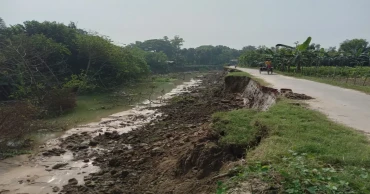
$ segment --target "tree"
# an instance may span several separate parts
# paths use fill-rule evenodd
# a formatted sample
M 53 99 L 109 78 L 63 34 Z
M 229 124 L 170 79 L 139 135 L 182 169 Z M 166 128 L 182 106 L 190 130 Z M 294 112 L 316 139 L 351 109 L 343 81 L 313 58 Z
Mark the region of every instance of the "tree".
M 301 44 L 300 45 L 297 41 L 295 47 L 288 46 L 283 44 L 277 44 L 276 47 L 284 47 L 292 50 L 292 54 L 294 55 L 292 63 L 295 64 L 296 64 L 297 71 L 301 71 L 301 68 L 305 60 L 305 52 L 309 49 L 310 43 L 312 38 L 310 37 L 309 37 Z
M 242 48 L 242 52 L 252 50 L 256 50 L 256 47 L 251 45 L 247 45 L 249 46 L 246 46 Z
M 99 36 L 96 34 L 93 34 L 89 35 L 79 35 L 77 38 L 77 46 L 79 54 L 80 57 L 86 59 L 86 67 L 84 68 L 86 76 L 87 75 L 88 75 L 91 67 L 94 68 L 99 68 L 99 66 L 102 66 L 108 63 L 110 53 L 112 45 L 110 41 L 104 38 Z
M 146 63 L 148 64 L 150 68 L 153 73 L 167 73 L 168 69 L 167 63 L 166 63 L 168 59 L 164 52 L 146 52 L 145 57 Z
M 129 45 L 132 47 L 137 47 L 145 51 L 151 51 L 158 52 L 162 52 L 166 54 L 170 60 L 173 60 L 175 55 L 175 50 L 171 42 L 167 40 L 163 39 L 150 39 L 152 40 L 147 40 L 143 42 L 141 42 L 137 41 L 136 43 Z
M 3 30 L 7 28 L 6 25 L 5 21 L 0 17 L 0 30 Z
M 182 45 L 183 45 L 184 40 L 177 35 L 170 41 L 172 45 L 175 49 L 176 50 L 180 50 Z
M 1 54 L 6 57 L 0 64 L 0 77 L 2 77 L 2 81 L 9 83 L 16 88 L 17 88 L 15 96 L 21 98 L 34 93 L 37 97 L 39 102 L 42 101 L 42 96 L 46 89 L 50 89 L 54 86 L 61 87 L 60 78 L 66 73 L 65 57 L 70 54 L 69 50 L 63 45 L 58 43 L 48 38 L 43 35 L 39 34 L 28 37 L 24 34 L 19 35 L 14 35 L 5 41 L 1 42 L 2 47 Z
M 354 39 L 350 40 L 346 40 L 340 44 L 339 52 L 340 51 L 342 51 L 347 53 L 356 52 L 361 49 L 364 51 L 367 47 L 368 46 L 368 42 L 364 39 Z

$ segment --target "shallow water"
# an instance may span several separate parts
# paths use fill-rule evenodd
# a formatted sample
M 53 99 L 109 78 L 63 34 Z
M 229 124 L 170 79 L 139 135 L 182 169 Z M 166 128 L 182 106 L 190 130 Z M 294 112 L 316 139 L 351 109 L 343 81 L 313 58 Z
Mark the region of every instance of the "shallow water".
M 74 178 L 78 180 L 78 184 L 84 184 L 83 177 L 90 173 L 99 172 L 99 167 L 92 165 L 93 158 L 89 158 L 88 163 L 81 160 L 74 160 L 73 154 L 68 151 L 60 156 L 45 157 L 40 153 L 53 148 L 59 148 L 62 139 L 74 134 L 78 134 L 84 132 L 91 138 L 106 131 L 116 131 L 121 134 L 126 133 L 147 123 L 157 118 L 161 113 L 153 109 L 147 109 L 150 107 L 154 107 L 163 105 L 162 100 L 167 99 L 186 91 L 187 87 L 195 86 L 199 84 L 199 80 L 191 80 L 178 85 L 164 95 L 159 97 L 152 101 L 146 100 L 130 109 L 127 107 L 121 107 L 126 110 L 113 114 L 102 119 L 98 122 L 94 122 L 79 126 L 64 132 L 63 134 L 57 133 L 47 133 L 44 135 L 40 135 L 40 138 L 51 138 L 44 143 L 37 154 L 33 155 L 23 155 L 0 161 L 0 193 L 52 193 L 55 186 L 61 189 L 63 185 L 67 184 L 69 179 Z M 87 152 L 98 152 L 103 149 L 97 147 L 89 147 Z M 57 163 L 64 163 L 67 164 L 59 169 L 51 169 Z
M 124 91 L 128 93 L 132 93 L 135 94 L 140 93 L 143 95 L 135 95 L 135 97 L 129 104 L 125 99 L 125 97 L 122 97 L 121 101 L 113 107 L 106 109 L 95 110 L 85 111 L 88 109 L 94 109 L 94 108 L 106 105 L 110 100 L 102 100 L 105 102 L 100 102 L 99 98 L 112 99 L 111 95 L 106 95 L 98 96 L 95 103 L 87 102 L 86 97 L 78 97 L 81 98 L 77 102 L 78 105 L 75 112 L 65 115 L 55 119 L 51 119 L 50 122 L 65 123 L 65 122 L 70 123 L 71 119 L 72 120 L 77 122 L 78 119 L 82 119 L 82 121 L 78 121 L 78 124 L 90 124 L 94 122 L 99 122 L 103 118 L 109 118 L 113 114 L 128 110 L 135 108 L 138 104 L 142 104 L 147 105 L 150 101 L 148 100 L 150 91 L 151 90 L 147 85 L 151 83 L 139 83 L 134 85 L 127 88 L 123 88 L 115 93 L 120 93 Z M 185 76 L 170 82 L 156 82 L 157 86 L 152 92 L 150 99 L 164 98 L 169 95 L 172 95 L 180 90 L 182 90 L 181 85 L 185 82 L 189 82 L 196 76 L 190 73 L 189 74 L 185 74 Z M 30 135 L 30 138 L 34 140 L 36 144 L 42 144 L 48 140 L 59 137 L 65 132 L 63 131 L 55 131 L 41 130 L 43 131 L 36 132 Z M 38 151 L 36 148 L 34 151 Z M 83 113 L 83 116 L 80 115 Z M 72 126 L 68 128 L 72 128 Z M 154 104 L 151 105 L 155 106 Z

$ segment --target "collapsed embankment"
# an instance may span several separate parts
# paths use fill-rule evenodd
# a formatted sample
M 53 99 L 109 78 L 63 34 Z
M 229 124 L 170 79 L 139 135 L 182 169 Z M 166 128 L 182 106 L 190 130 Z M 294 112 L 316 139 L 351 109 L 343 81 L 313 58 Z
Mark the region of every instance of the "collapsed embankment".
M 212 125 L 212 115 L 217 112 L 246 108 L 265 110 L 275 103 L 278 92 L 271 88 L 261 86 L 251 78 L 240 76 L 227 76 L 228 71 L 209 74 L 203 78 L 202 84 L 198 87 L 191 88 L 190 92 L 173 98 L 167 105 L 156 108 L 161 114 L 157 119 L 142 127 L 121 135 L 114 131 L 108 131 L 95 136 L 91 141 L 104 151 L 91 155 L 86 154 L 86 149 L 75 149 L 71 150 L 75 156 L 82 156 L 89 160 L 93 159 L 93 164 L 100 167 L 100 171 L 84 177 L 85 185 L 79 185 L 74 181 L 64 187 L 62 192 L 69 193 L 205 193 L 214 193 L 216 186 L 216 182 L 226 176 L 230 175 L 229 171 L 235 162 L 243 158 L 248 145 L 242 146 L 219 144 L 219 140 L 224 134 L 214 131 Z M 66 138 L 63 143 L 67 149 L 77 142 L 86 141 L 86 135 Z

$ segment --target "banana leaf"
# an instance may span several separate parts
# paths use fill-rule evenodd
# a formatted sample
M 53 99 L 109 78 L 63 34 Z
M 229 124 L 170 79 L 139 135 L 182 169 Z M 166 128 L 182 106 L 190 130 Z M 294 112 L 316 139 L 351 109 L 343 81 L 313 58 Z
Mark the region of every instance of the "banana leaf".
M 308 37 L 304 43 L 297 46 L 297 48 L 300 52 L 301 51 L 307 50 L 307 49 L 309 46 L 312 39 L 311 37 Z
M 293 49 L 295 48 L 287 45 L 281 44 L 277 44 L 276 47 L 283 47 Z

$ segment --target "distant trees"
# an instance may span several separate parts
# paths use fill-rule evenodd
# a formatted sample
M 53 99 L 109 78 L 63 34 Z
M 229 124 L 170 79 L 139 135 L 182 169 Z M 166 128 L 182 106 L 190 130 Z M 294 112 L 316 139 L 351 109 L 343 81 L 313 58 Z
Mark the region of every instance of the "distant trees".
M 6 28 L 6 24 L 4 20 L 0 17 L 0 30 L 2 30 Z
M 170 66 L 194 66 L 198 65 L 207 66 L 222 66 L 228 63 L 232 59 L 238 58 L 241 51 L 220 45 L 218 46 L 206 45 L 200 46 L 196 48 L 181 48 L 184 42 L 182 38 L 176 35 L 173 39 L 169 39 L 166 35 L 163 39 L 155 39 L 147 40 L 143 42 L 138 41 L 128 46 L 128 47 L 133 48 L 138 48 L 145 51 L 153 53 L 163 53 L 166 57 L 168 61 L 173 61 L 174 63 L 166 68 L 162 68 L 164 64 L 160 66 L 153 64 L 153 60 L 147 62 L 153 72 L 158 72 L 156 68 L 160 67 L 162 73 L 164 69 L 170 70 Z
M 370 76 L 370 48 L 366 39 L 358 39 L 346 40 L 340 44 L 340 47 L 337 51 L 336 47 L 330 47 L 327 49 L 321 48 L 320 44 L 311 44 L 311 37 L 308 37 L 301 45 L 297 41 L 295 46 L 289 46 L 281 44 L 277 44 L 275 49 L 268 49 L 265 47 L 260 47 L 255 50 L 245 49 L 239 58 L 240 63 L 245 66 L 257 67 L 264 64 L 262 62 L 268 58 L 272 60 L 274 67 L 279 70 L 296 74 L 301 74 L 311 76 L 326 77 L 334 80 L 339 77 L 339 80 L 349 84 L 350 82 L 355 85 L 360 85 L 362 86 L 369 85 L 368 81 Z
M 334 66 L 338 65 L 351 67 L 356 66 L 370 66 L 370 48 L 367 40 L 363 39 L 358 39 L 346 40 L 340 44 L 340 47 L 337 51 L 336 47 L 330 47 L 327 49 L 321 48 L 320 44 L 311 43 L 311 39 L 310 37 L 301 44 L 296 43 L 296 46 L 289 46 L 282 44 L 276 44 L 277 49 L 272 50 L 262 46 L 255 49 L 250 46 L 243 48 L 241 56 L 239 58 L 241 64 L 247 66 L 257 66 L 267 58 L 272 58 L 273 62 L 275 66 L 283 69 L 289 67 L 295 67 L 296 71 L 300 71 L 303 66 Z
M 368 41 L 367 41 L 364 39 L 353 39 L 351 40 L 346 40 L 340 44 L 339 51 L 342 51 L 346 53 L 351 53 L 359 51 L 357 50 L 361 50 L 364 51 L 368 46 Z

